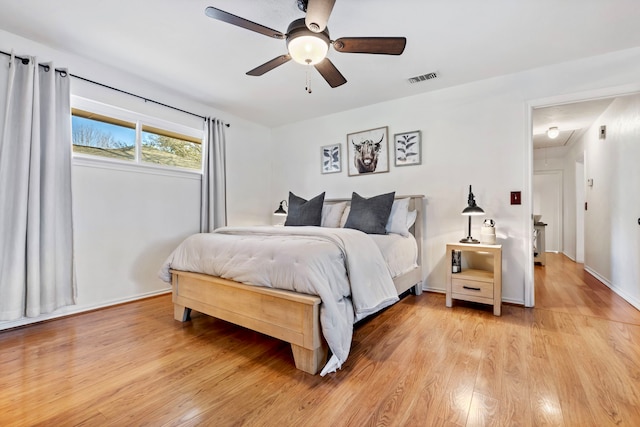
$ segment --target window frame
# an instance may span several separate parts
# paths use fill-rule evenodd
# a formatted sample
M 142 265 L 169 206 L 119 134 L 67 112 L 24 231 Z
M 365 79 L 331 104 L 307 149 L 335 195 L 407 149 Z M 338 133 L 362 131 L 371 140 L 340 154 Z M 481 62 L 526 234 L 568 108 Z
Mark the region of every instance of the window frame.
M 73 164 L 103 167 L 110 169 L 136 170 L 159 174 L 184 175 L 202 175 L 205 156 L 205 148 L 204 139 L 205 135 L 204 128 L 199 129 L 111 105 L 78 96 L 71 95 L 71 108 L 85 111 L 128 122 L 135 123 L 135 155 L 133 160 L 123 160 L 75 152 L 72 147 Z M 143 126 L 147 126 L 186 136 L 201 141 L 201 162 L 200 169 L 194 169 L 142 161 L 142 132 Z

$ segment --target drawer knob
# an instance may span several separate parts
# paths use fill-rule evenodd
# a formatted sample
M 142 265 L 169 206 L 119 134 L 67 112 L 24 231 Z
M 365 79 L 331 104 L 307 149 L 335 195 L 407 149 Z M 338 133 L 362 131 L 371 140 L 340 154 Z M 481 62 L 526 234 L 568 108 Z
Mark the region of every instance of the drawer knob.
M 481 291 L 481 288 L 468 286 L 467 285 L 463 285 L 463 288 L 468 290 Z

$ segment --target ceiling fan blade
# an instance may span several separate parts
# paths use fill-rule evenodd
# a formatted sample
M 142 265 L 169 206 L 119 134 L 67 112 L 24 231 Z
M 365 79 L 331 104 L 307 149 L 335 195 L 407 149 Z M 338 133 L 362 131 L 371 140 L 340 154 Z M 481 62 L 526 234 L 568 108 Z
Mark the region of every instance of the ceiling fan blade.
M 334 88 L 339 86 L 347 82 L 347 81 L 344 77 L 340 72 L 328 58 L 326 58 L 314 66 L 331 87 Z
M 406 45 L 406 37 L 348 37 L 346 38 L 341 38 L 333 42 L 334 49 L 339 52 L 376 54 L 399 55 L 403 53 Z
M 288 54 L 284 55 L 281 55 L 253 69 L 246 73 L 247 75 L 254 76 L 260 76 L 273 69 L 289 61 L 292 57 Z
M 306 12 L 305 23 L 308 29 L 314 32 L 319 33 L 325 30 L 330 15 L 335 4 L 335 0 L 308 0 Z
M 219 9 L 212 7 L 207 7 L 205 10 L 205 14 L 209 17 L 243 28 L 274 38 L 280 39 L 284 39 L 285 35 L 278 31 L 237 16 Z

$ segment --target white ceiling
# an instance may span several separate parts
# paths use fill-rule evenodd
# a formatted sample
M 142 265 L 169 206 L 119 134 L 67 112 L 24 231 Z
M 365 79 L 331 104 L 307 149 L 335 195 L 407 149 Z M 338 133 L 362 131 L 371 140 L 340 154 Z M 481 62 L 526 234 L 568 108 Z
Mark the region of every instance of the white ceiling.
M 213 6 L 283 32 L 291 21 L 304 15 L 296 8 L 296 0 L 115 0 L 103 1 L 71 0 L 0 0 L 0 29 L 128 71 L 211 106 L 268 126 L 274 126 L 491 77 L 623 49 L 640 46 L 640 8 L 637 0 L 369 0 L 365 1 L 337 0 L 328 25 L 332 38 L 354 36 L 406 36 L 408 40 L 404 54 L 398 57 L 330 52 L 329 57 L 349 82 L 332 90 L 316 71 L 312 69 L 312 95 L 305 92 L 305 66 L 290 62 L 260 77 L 245 76 L 245 72 L 287 51 L 284 42 L 208 18 L 204 13 L 205 6 Z M 410 85 L 407 78 L 437 70 L 440 78 Z M 101 82 L 117 86 L 119 82 Z
M 558 147 L 568 147 L 582 135 L 608 107 L 613 102 L 614 98 L 608 98 L 560 105 L 542 108 L 534 109 L 532 115 L 533 145 L 535 149 Z M 547 136 L 547 130 L 551 127 L 557 127 L 560 133 L 557 138 L 552 139 Z

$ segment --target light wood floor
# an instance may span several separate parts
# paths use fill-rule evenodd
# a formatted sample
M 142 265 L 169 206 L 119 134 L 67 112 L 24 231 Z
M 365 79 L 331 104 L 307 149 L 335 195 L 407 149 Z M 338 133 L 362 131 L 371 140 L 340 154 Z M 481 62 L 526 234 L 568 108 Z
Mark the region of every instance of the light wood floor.
M 572 314 L 578 314 L 640 325 L 640 311 L 639 311 L 584 270 L 583 265 L 574 262 L 562 254 L 546 253 L 547 262 L 545 266 L 535 265 L 535 302 L 536 308 Z
M 351 355 L 341 371 L 324 378 L 295 370 L 289 345 L 206 316 L 195 316 L 192 322 L 181 324 L 173 320 L 169 295 L 0 333 L 0 426 L 136 426 L 140 425 L 211 426 L 243 425 L 272 426 L 465 426 L 501 425 L 640 426 L 640 330 L 634 316 L 610 320 L 620 309 L 616 299 L 588 279 L 581 285 L 579 266 L 557 268 L 569 271 L 569 279 L 556 270 L 556 260 L 551 260 L 543 272 L 536 268 L 539 308 L 531 309 L 505 304 L 502 317 L 493 317 L 490 307 L 460 303 L 447 310 L 443 295 L 430 293 L 404 298 L 401 302 L 356 327 Z M 558 288 L 567 286 L 588 288 L 584 294 Z M 590 298 L 601 308 L 591 307 Z M 586 305 L 571 303 L 575 298 Z

